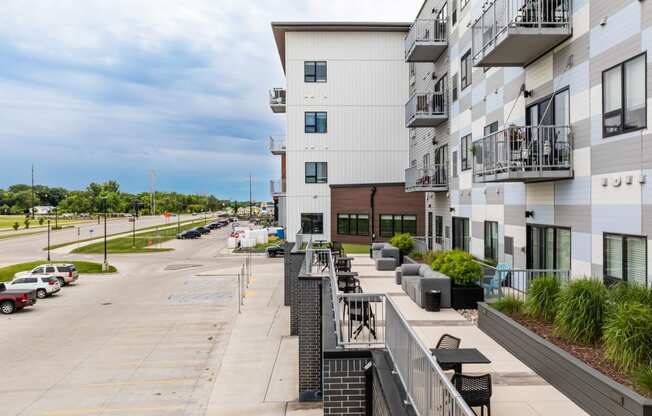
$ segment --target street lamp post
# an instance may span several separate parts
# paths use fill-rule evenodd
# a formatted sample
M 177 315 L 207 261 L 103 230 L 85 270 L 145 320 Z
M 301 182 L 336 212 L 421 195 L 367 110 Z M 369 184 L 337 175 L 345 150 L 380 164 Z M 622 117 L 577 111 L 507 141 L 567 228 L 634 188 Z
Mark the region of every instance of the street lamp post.
M 54 208 L 55 214 L 55 229 L 59 230 L 58 223 L 58 207 L 56 207 Z
M 107 198 L 103 196 L 102 200 L 103 204 L 104 226 L 104 255 L 103 270 L 104 272 L 108 272 L 109 268 L 107 256 Z
M 48 246 L 47 261 L 49 262 L 51 261 L 50 244 L 50 221 L 48 218 L 47 222 L 48 230 Z

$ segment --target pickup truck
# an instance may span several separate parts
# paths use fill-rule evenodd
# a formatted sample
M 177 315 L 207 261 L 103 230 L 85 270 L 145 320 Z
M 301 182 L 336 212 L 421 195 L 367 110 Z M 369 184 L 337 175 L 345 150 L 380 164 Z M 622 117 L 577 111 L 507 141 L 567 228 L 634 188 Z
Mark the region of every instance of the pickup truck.
M 10 314 L 25 307 L 34 305 L 37 300 L 36 295 L 36 291 L 32 290 L 8 290 L 4 283 L 0 283 L 0 312 L 6 315 Z

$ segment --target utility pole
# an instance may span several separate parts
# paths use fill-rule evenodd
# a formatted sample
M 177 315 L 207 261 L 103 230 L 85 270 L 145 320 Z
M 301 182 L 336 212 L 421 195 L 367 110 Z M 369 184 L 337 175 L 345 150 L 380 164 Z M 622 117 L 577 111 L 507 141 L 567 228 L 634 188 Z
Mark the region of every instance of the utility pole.
M 31 202 L 30 200 L 31 206 L 31 214 L 33 220 L 35 218 L 34 213 L 34 166 L 32 163 L 31 168 Z
M 252 176 L 250 171 L 249 174 L 249 209 L 250 213 L 249 217 L 251 218 L 253 216 L 252 209 L 253 205 L 252 198 Z
M 154 170 L 150 170 L 149 174 L 150 178 L 150 215 L 156 215 L 156 198 L 155 200 L 156 194 L 156 173 Z
M 48 246 L 47 244 L 47 252 L 48 250 L 47 257 L 47 261 L 49 262 L 51 261 L 50 246 L 50 231 L 51 233 L 50 226 L 51 223 L 49 218 L 47 221 L 48 232 L 47 237 Z
M 102 197 L 101 199 L 103 203 L 104 219 L 104 257 L 103 270 L 104 272 L 108 272 L 109 268 L 107 257 L 107 199 L 106 197 Z

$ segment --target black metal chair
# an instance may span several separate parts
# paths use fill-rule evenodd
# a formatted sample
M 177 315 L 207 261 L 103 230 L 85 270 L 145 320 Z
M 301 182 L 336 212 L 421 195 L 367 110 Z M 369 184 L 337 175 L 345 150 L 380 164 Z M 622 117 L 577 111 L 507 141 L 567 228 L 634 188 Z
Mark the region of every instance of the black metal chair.
M 369 330 L 370 335 L 375 339 L 377 339 L 376 330 L 376 318 L 369 301 L 362 299 L 347 299 L 345 302 L 345 306 L 344 310 L 349 312 L 348 313 L 349 340 L 357 338 L 365 327 Z M 354 293 L 363 293 L 362 287 L 358 286 L 354 289 Z M 357 328 L 353 332 L 353 323 L 355 322 L 359 324 Z
M 461 342 L 461 339 L 453 336 L 449 334 L 443 334 L 440 338 L 436 346 L 437 349 L 458 349 Z M 442 370 L 446 371 L 447 370 L 455 370 L 457 373 L 460 367 L 461 366 L 454 364 L 439 364 Z
M 468 405 L 471 407 L 481 407 L 481 416 L 484 416 L 484 408 L 486 405 L 488 412 L 488 416 L 491 416 L 491 412 L 490 401 L 492 393 L 492 383 L 490 374 L 475 376 L 467 375 L 456 373 L 453 377 L 451 381 L 454 386 Z

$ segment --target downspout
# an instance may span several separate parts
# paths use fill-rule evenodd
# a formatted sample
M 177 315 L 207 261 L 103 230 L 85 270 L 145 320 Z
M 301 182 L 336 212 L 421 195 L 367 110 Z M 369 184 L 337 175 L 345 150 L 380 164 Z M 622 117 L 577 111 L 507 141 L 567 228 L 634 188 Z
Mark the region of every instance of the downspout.
M 371 217 L 370 216 L 371 222 L 370 220 L 371 226 L 371 243 L 373 244 L 375 241 L 376 236 L 375 233 L 375 201 L 375 197 L 377 190 L 376 186 L 372 186 L 371 191 L 370 197 Z

